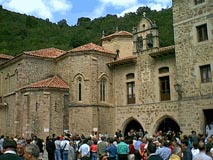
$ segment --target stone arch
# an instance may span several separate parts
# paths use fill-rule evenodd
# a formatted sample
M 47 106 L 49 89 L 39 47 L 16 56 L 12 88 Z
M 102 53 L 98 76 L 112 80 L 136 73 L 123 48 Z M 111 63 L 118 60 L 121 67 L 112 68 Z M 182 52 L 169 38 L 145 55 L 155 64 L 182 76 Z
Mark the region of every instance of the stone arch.
M 102 73 L 98 78 L 99 81 L 104 78 L 105 79 L 108 81 L 109 79 L 108 75 L 106 73 Z
M 122 132 L 124 136 L 127 135 L 128 132 L 132 129 L 136 131 L 139 131 L 139 129 L 142 129 L 143 134 L 144 133 L 144 129 L 142 125 L 136 118 L 132 117 L 131 117 L 127 119 L 126 119 L 123 124 L 121 128 L 122 128 Z
M 86 81 L 87 79 L 85 75 L 81 73 L 77 73 L 74 77 L 73 80 L 74 82 L 77 78 L 81 77 L 82 79 L 82 80 Z
M 162 116 L 158 121 L 157 120 L 155 127 L 154 125 L 155 131 L 163 130 L 161 131 L 166 132 L 170 130 L 173 131 L 178 132 L 180 131 L 180 127 L 176 120 L 171 116 L 167 115 Z

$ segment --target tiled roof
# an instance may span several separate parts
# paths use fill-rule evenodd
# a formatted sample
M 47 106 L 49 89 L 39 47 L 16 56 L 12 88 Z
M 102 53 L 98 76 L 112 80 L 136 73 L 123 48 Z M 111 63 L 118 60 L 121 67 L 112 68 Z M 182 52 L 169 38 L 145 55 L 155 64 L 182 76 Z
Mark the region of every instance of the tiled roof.
M 109 67 L 114 66 L 130 63 L 135 63 L 137 58 L 137 56 L 133 55 L 134 56 L 129 56 L 124 58 L 118 59 L 109 63 L 108 62 L 108 66 L 111 66 Z
M 93 43 L 89 43 L 78 47 L 71 50 L 72 52 L 87 51 L 96 51 L 105 53 L 116 54 L 114 53 L 113 52 L 102 47 Z
M 159 48 L 153 50 L 149 55 L 154 58 L 160 57 L 164 55 L 175 54 L 175 46 L 173 45 L 171 46 L 170 46 Z
M 24 54 L 25 54 L 38 57 L 54 58 L 56 58 L 66 53 L 66 51 L 57 49 L 55 48 L 45 48 L 47 49 L 43 49 L 32 51 L 25 51 Z
M 15 57 L 12 56 L 4 54 L 0 54 L 0 59 L 7 59 L 9 60 Z
M 163 52 L 168 51 L 176 48 L 175 47 L 173 44 L 172 46 L 168 46 L 160 48 L 158 48 L 160 49 L 154 52 Z
M 116 32 L 114 33 L 109 35 L 102 38 L 100 39 L 102 40 L 111 39 L 118 36 L 123 36 L 132 37 L 132 34 L 130 32 L 124 31 L 118 31 L 120 32 Z
M 33 83 L 22 88 L 22 89 L 29 88 L 54 88 L 65 89 L 69 89 L 69 87 L 66 82 L 65 82 L 60 78 L 58 76 L 54 76 L 54 77 L 49 78 Z

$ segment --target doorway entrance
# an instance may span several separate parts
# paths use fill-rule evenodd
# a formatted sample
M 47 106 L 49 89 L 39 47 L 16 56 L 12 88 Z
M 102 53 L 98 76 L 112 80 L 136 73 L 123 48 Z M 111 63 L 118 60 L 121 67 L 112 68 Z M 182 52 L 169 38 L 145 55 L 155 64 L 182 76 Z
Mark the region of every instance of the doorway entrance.
M 205 131 L 207 135 L 208 135 L 208 137 L 213 134 L 213 115 L 212 117 L 213 113 L 213 109 L 205 109 L 207 110 L 203 110 L 204 114 L 205 122 L 205 128 L 206 126 Z
M 166 132 L 171 131 L 175 131 L 176 133 L 180 131 L 180 127 L 173 119 L 169 118 L 164 118 L 166 119 L 163 119 L 158 128 L 157 131 L 161 131 Z
M 142 131 L 144 135 L 144 131 L 143 128 L 139 122 L 135 120 L 132 120 L 128 122 L 124 130 L 124 136 L 127 136 L 128 134 L 128 132 L 132 131 L 136 131 L 137 132 Z

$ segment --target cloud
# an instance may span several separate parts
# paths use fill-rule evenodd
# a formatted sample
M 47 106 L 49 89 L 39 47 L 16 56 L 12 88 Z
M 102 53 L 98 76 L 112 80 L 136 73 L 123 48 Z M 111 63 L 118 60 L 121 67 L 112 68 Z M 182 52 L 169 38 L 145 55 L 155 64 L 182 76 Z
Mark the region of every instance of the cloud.
M 122 11 L 121 13 L 117 14 L 118 17 L 123 16 L 127 13 L 134 12 L 136 12 L 138 8 L 144 6 L 144 4 L 139 4 L 134 6 L 133 6 L 130 8 L 128 8 Z
M 37 17 L 45 19 L 48 18 L 51 20 L 54 20 L 54 13 L 62 14 L 71 9 L 72 8 L 72 4 L 67 0 L 6 0 L 8 1 L 3 1 L 2 3 L 4 7 L 4 8 L 15 11 L 20 13 L 24 13 L 29 15 L 33 15 Z
M 163 0 L 165 1 L 159 0 L 150 0 L 146 3 L 138 3 L 133 6 L 132 6 L 129 8 L 124 9 L 122 12 L 117 14 L 119 16 L 123 16 L 127 13 L 134 12 L 136 12 L 139 7 L 148 6 L 150 8 L 152 9 L 150 10 L 155 10 L 159 11 L 163 8 L 165 8 L 170 7 L 172 3 L 171 4 L 171 0 Z
M 171 1 L 173 0 L 126 0 L 125 2 L 122 0 L 99 0 L 100 4 L 94 11 L 93 13 L 94 17 L 99 17 L 103 15 L 107 9 L 107 7 L 113 7 L 116 11 L 116 9 L 118 10 L 122 9 L 123 10 L 119 13 L 116 14 L 119 16 L 123 16 L 127 13 L 132 12 L 136 12 L 136 10 L 140 7 L 147 6 L 153 10 L 157 10 L 158 11 L 162 9 L 163 8 L 168 8 L 166 7 L 171 6 L 172 2 Z
M 137 4 L 137 0 L 126 0 L 124 3 L 124 0 L 99 0 L 100 2 L 101 3 L 106 6 L 107 5 L 111 5 L 117 7 L 126 7 Z
M 170 6 L 172 6 L 172 1 L 171 0 L 167 0 L 161 1 L 163 0 L 152 0 L 151 2 L 150 0 L 148 4 L 147 2 L 147 7 L 148 5 L 151 9 L 158 10 L 158 11 L 162 9 L 162 8 L 166 8 Z

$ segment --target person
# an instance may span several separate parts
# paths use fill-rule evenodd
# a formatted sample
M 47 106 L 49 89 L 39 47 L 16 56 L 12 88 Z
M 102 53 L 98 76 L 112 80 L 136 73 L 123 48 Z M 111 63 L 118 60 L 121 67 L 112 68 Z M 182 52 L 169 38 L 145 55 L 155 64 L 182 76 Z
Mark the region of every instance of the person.
M 193 146 L 191 150 L 193 158 L 194 158 L 194 156 L 200 152 L 198 148 L 198 143 L 194 143 L 192 144 Z
M 182 160 L 192 160 L 193 155 L 192 154 L 189 143 L 187 140 L 188 139 L 184 139 L 183 141 L 182 139 L 181 146 L 181 147 L 183 154 Z
M 68 154 L 70 146 L 69 144 L 69 140 L 67 136 L 63 137 L 63 139 L 60 144 L 61 152 L 62 160 L 68 160 Z
M 32 142 L 30 143 L 35 144 L 39 147 L 40 151 L 39 158 L 37 159 L 42 160 L 43 154 L 44 153 L 43 146 L 43 140 L 37 137 L 37 136 L 33 134 L 31 135 L 32 137 Z
M 98 149 L 97 144 L 97 140 L 95 137 L 93 140 L 93 143 L 90 147 L 91 154 L 92 160 L 97 160 L 97 153 Z
M 140 136 L 137 141 L 136 141 L 134 145 L 135 151 L 135 160 L 141 160 L 141 157 L 139 151 L 140 146 L 142 142 L 142 138 Z
M 40 151 L 39 147 L 35 144 L 28 144 L 25 146 L 24 155 L 25 160 L 38 160 L 40 152 Z
M 206 154 L 206 152 L 205 143 L 202 141 L 200 141 L 198 145 L 198 147 L 200 151 L 199 153 L 195 155 L 193 160 L 212 160 L 212 158 Z
M 87 143 L 88 141 L 89 140 L 85 139 L 84 138 L 83 143 L 80 147 L 78 151 L 79 151 L 81 159 L 84 160 L 89 160 L 90 158 L 90 147 Z
M 61 148 L 60 145 L 61 141 L 59 136 L 55 138 L 57 139 L 54 141 L 55 146 L 55 150 L 54 154 L 55 156 L 55 160 L 62 160 L 61 155 L 61 150 L 60 152 Z
M 171 155 L 169 160 L 181 160 L 182 153 L 181 148 L 182 147 L 177 146 L 175 147 L 174 147 L 172 155 Z
M 14 140 L 10 139 L 4 139 L 3 146 L 2 145 L 3 149 L 3 155 L 0 156 L 0 160 L 20 160 L 20 157 L 16 154 L 16 150 L 17 144 Z
M 74 145 L 74 143 L 71 139 L 70 141 L 69 149 L 68 156 L 68 160 L 75 160 L 76 159 L 76 155 Z
M 129 151 L 128 160 L 135 160 L 135 149 L 133 144 L 133 140 L 131 138 L 128 142 L 129 146 Z
M 156 152 L 156 146 L 151 140 L 148 144 L 147 149 L 147 156 L 148 154 L 147 160 L 163 160 L 163 158 L 161 158 L 158 154 L 154 153 Z
M 160 139 L 159 142 L 159 147 L 156 151 L 156 154 L 160 155 L 161 158 L 163 158 L 163 160 L 168 160 L 170 158 L 171 154 L 171 149 L 168 147 L 166 142 L 165 139 Z
M 16 151 L 17 149 L 17 155 L 21 158 L 19 159 L 24 160 L 24 149 L 26 144 L 25 140 L 21 140 L 23 139 L 17 141 L 17 147 Z
M 101 140 L 97 145 L 98 149 L 98 156 L 104 155 L 106 153 L 105 150 L 106 147 L 105 136 L 103 136 L 102 135 Z
M 3 144 L 4 140 L 4 136 L 3 134 L 0 138 L 0 155 L 3 154 Z
M 106 153 L 108 153 L 108 159 L 111 160 L 116 160 L 117 150 L 117 148 L 113 142 L 114 142 L 113 138 L 109 138 L 107 146 L 105 150 Z M 105 154 L 104 152 L 103 156 Z
M 54 160 L 54 156 L 55 148 L 54 140 L 49 136 L 47 136 L 46 141 L 46 150 L 48 154 L 48 160 Z
M 147 147 L 148 143 L 147 142 L 147 138 L 145 137 L 142 138 L 142 143 L 140 145 L 139 149 L 139 153 L 141 157 L 142 160 L 146 160 L 147 158 Z
M 122 137 L 121 136 L 120 141 L 117 146 L 117 150 L 118 158 L 120 160 L 128 160 L 129 149 L 128 145 L 124 142 L 124 137 Z

